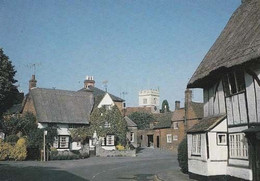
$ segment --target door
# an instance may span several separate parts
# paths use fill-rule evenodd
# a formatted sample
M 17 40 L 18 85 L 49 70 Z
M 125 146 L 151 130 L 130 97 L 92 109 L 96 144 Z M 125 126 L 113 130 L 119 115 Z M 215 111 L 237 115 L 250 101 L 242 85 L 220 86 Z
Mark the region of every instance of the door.
M 157 136 L 157 148 L 161 147 L 160 146 L 159 140 L 159 136 Z
M 153 135 L 147 135 L 148 139 L 148 147 L 153 147 Z

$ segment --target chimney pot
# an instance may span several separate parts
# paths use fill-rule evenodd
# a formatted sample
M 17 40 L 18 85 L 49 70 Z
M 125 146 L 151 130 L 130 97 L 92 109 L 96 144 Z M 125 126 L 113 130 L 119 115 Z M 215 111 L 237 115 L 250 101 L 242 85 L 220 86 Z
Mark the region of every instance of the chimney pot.
M 175 110 L 181 109 L 180 108 L 180 101 L 175 101 Z
M 32 78 L 29 82 L 29 90 L 36 87 L 37 81 L 35 78 L 35 75 L 32 75 Z

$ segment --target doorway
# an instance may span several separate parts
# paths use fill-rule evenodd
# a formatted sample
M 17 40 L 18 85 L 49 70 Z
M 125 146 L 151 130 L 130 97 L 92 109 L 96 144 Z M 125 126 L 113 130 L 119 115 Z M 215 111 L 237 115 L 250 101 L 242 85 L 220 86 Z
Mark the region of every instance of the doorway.
M 160 143 L 159 136 L 157 136 L 157 148 L 161 147 L 160 146 Z
M 148 147 L 153 147 L 154 146 L 153 143 L 153 135 L 147 135 L 148 139 Z

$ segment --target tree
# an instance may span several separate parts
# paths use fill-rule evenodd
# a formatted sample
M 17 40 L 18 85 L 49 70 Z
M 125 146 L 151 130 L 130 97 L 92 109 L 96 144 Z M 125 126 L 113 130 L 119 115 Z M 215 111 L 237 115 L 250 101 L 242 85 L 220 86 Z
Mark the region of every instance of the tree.
M 81 126 L 83 127 L 73 128 L 69 129 L 70 133 L 70 135 L 73 141 L 80 141 L 81 143 L 85 143 L 84 142 L 88 136 L 92 136 L 91 135 L 89 128 L 90 127 L 85 126 Z
M 170 112 L 169 107 L 168 101 L 167 100 L 163 100 L 162 104 L 161 113 Z
M 117 107 L 118 106 L 114 106 L 110 109 L 106 109 L 105 107 L 97 108 L 95 108 L 91 115 L 90 120 L 90 126 L 88 134 L 92 136 L 95 131 L 97 132 L 98 136 L 104 137 L 109 134 L 113 134 L 115 135 L 117 139 L 116 141 L 121 144 L 124 145 L 126 144 L 126 140 L 127 126 L 126 122 L 121 114 L 121 113 Z
M 16 72 L 14 69 L 14 67 L 9 59 L 9 57 L 5 55 L 1 47 L 0 50 L 0 118 L 4 112 L 13 105 L 14 102 L 16 98 L 17 90 L 16 86 L 13 84 L 17 82 L 14 78 Z
M 188 158 L 187 137 L 185 137 L 181 142 L 178 147 L 178 159 L 179 167 L 180 167 L 182 172 L 184 173 L 188 173 Z
M 152 114 L 140 112 L 134 112 L 128 116 L 131 120 L 137 124 L 138 129 L 142 129 L 149 128 L 150 123 L 154 121 L 155 121 L 155 119 Z

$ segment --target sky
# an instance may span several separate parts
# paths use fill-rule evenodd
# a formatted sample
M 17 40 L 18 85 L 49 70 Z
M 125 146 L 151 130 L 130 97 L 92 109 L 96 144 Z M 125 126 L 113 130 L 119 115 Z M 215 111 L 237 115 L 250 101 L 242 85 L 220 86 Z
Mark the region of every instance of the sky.
M 94 76 L 95 86 L 104 90 L 103 82 L 107 81 L 108 92 L 125 99 L 127 106 L 138 106 L 138 91 L 146 89 L 159 89 L 161 103 L 165 99 L 169 102 L 171 111 L 174 109 L 174 101 L 179 100 L 183 106 L 185 88 L 188 82 L 205 55 L 221 32 L 237 7 L 241 4 L 241 0 L 112 0 L 0 0 L 0 46 L 11 61 L 17 71 L 15 78 L 20 91 L 28 93 L 28 82 L 34 72 L 32 64 L 35 64 L 36 70 L 37 87 L 70 90 L 78 90 L 82 88 L 86 76 Z M 193 101 L 202 101 L 202 89 L 193 89 Z M 128 93 L 123 96 L 122 92 Z

